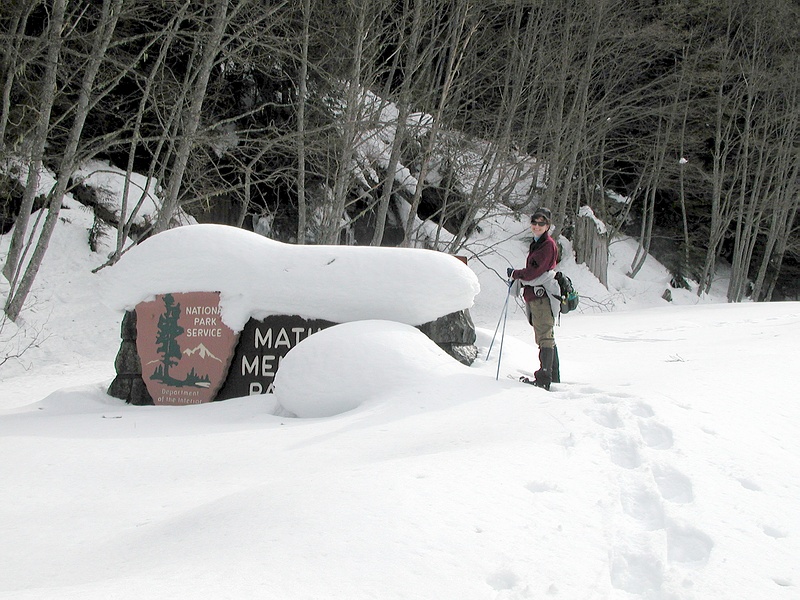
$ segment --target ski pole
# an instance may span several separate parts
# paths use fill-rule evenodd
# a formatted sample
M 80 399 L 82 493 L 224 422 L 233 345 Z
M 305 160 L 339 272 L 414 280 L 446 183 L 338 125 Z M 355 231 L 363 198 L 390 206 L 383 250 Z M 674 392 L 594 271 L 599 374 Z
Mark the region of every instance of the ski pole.
M 504 338 L 505 334 L 505 329 L 507 318 L 507 308 L 506 308 L 503 320 L 503 327 L 500 340 L 500 347 L 498 356 L 496 377 L 496 381 L 499 380 L 499 376 L 500 366 L 502 358 L 502 354 Z M 511 284 L 509 284 L 509 291 L 511 288 Z
M 487 353 L 486 360 L 488 361 L 493 345 L 502 321 L 507 314 L 509 300 L 511 293 L 511 289 L 513 285 L 513 281 L 508 281 L 508 289 L 504 305 L 502 311 Z

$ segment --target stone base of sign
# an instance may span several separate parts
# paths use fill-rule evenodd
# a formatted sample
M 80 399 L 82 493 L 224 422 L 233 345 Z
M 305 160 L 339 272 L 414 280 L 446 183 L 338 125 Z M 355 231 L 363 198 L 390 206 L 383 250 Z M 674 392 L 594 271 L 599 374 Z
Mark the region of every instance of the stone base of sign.
M 136 311 L 128 311 L 123 318 L 121 326 L 121 346 L 115 361 L 116 376 L 107 391 L 108 394 L 134 405 L 153 405 L 154 401 L 147 389 L 142 376 L 142 368 L 136 345 L 137 332 Z M 446 315 L 434 321 L 418 326 L 420 330 L 452 357 L 467 366 L 471 365 L 477 356 L 475 328 L 468 309 Z
M 125 400 L 128 403 L 134 405 L 154 405 L 154 402 L 147 389 L 141 375 L 135 376 L 117 375 L 108 389 L 107 393 L 111 396 Z
M 468 310 L 465 310 L 449 314 L 435 320 L 417 327 L 437 344 L 447 343 L 462 344 L 473 344 L 476 340 L 476 333 L 474 325 Z
M 115 361 L 115 369 L 117 374 L 107 392 L 111 396 L 125 400 L 128 404 L 139 405 L 153 405 L 154 402 L 148 391 L 142 378 L 142 368 L 136 345 L 137 332 L 135 311 L 127 311 L 123 318 L 121 326 L 121 345 Z
M 456 311 L 433 321 L 417 327 L 453 358 L 469 367 L 477 356 L 477 349 L 475 345 L 476 337 L 475 327 L 468 310 Z

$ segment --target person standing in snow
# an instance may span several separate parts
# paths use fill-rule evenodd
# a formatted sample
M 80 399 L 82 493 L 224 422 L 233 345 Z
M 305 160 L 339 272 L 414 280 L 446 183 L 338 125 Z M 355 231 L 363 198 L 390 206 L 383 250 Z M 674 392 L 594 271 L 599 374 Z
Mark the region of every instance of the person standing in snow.
M 540 367 L 534 374 L 535 379 L 532 383 L 549 391 L 551 383 L 560 381 L 559 367 L 554 334 L 555 320 L 560 311 L 560 287 L 555 278 L 555 272 L 558 256 L 558 250 L 555 240 L 548 234 L 551 223 L 551 210 L 540 206 L 532 215 L 530 225 L 533 236 L 524 268 L 518 269 L 508 268 L 508 277 L 522 286 L 523 298 L 526 304 L 526 315 L 534 330 L 535 340 L 539 350 Z

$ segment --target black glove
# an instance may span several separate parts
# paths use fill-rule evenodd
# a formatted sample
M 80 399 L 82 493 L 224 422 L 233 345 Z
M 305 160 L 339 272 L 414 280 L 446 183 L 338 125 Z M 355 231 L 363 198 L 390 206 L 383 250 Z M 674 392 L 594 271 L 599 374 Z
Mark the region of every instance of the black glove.
M 512 278 L 512 274 L 514 270 L 512 267 L 508 267 L 507 270 L 507 276 L 509 279 Z

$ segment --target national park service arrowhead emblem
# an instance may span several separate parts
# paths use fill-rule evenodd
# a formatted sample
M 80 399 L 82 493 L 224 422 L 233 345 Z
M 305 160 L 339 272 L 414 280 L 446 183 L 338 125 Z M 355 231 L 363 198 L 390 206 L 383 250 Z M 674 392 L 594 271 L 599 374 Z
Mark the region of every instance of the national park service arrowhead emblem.
M 218 292 L 190 292 L 157 295 L 154 301 L 140 303 L 136 306 L 137 326 L 137 350 L 142 364 L 142 377 L 155 405 L 177 405 L 198 404 L 212 401 L 226 378 L 232 355 L 238 339 L 237 334 L 222 322 Z

